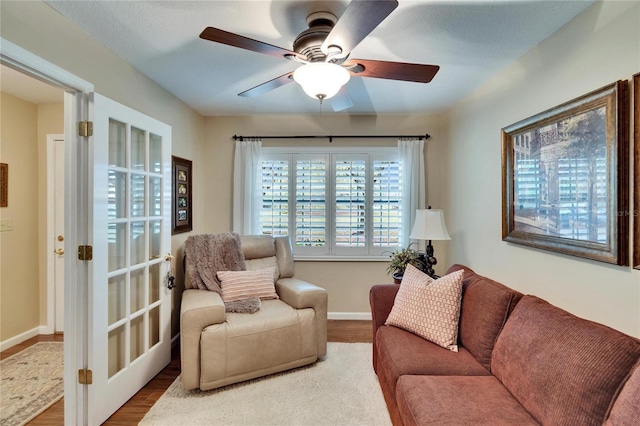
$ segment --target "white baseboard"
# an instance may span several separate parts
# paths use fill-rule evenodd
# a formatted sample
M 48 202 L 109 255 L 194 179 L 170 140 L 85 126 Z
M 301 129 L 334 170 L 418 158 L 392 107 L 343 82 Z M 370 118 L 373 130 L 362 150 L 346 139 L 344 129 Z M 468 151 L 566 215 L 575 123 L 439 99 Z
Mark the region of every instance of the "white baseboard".
M 0 352 L 8 349 L 27 340 L 40 334 L 40 327 L 36 327 L 32 329 L 22 333 L 18 335 L 0 342 Z
M 372 316 L 370 312 L 328 312 L 327 319 L 332 320 L 372 320 Z

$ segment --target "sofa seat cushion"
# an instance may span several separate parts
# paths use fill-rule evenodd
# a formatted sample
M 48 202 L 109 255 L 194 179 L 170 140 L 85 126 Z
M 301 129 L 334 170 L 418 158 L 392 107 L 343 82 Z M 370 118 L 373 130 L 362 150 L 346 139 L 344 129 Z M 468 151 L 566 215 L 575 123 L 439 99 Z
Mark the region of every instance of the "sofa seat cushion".
M 602 425 L 608 416 L 610 408 L 640 355 L 640 341 L 606 326 L 577 317 L 537 297 L 528 295 L 522 298 L 507 321 L 495 345 L 492 357 L 492 372 L 527 411 L 542 424 L 555 425 L 565 424 L 588 425 Z
M 264 300 L 260 310 L 253 314 L 228 313 L 224 323 L 208 326 L 201 333 L 201 390 L 209 389 L 211 384 L 223 378 L 227 379 L 250 372 L 262 371 L 290 363 L 300 359 L 317 358 L 317 339 L 315 323 L 315 313 L 312 308 L 302 309 L 295 309 L 280 300 Z
M 510 426 L 539 425 L 523 407 L 522 407 L 494 376 L 427 376 L 405 375 L 398 380 L 396 391 L 396 401 L 401 418 L 405 426 L 420 425 L 473 425 Z
M 390 397 L 395 397 L 396 383 L 401 376 L 409 374 L 422 375 L 468 375 L 472 376 L 481 375 L 490 375 L 489 371 L 480 364 L 466 349 L 461 347 L 458 352 L 450 351 L 411 333 L 393 326 L 381 326 L 376 333 L 376 370 L 384 393 L 388 393 Z

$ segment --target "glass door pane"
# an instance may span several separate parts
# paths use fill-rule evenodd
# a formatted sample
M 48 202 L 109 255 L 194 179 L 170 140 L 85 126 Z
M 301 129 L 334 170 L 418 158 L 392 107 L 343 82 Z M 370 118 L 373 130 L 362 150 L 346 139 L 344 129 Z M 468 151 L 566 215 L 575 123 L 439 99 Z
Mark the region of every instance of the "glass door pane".
M 135 360 L 145 352 L 147 347 L 145 343 L 145 331 L 144 324 L 145 320 L 144 315 L 142 315 L 135 318 L 131 320 L 131 336 L 130 351 L 131 361 Z
M 124 318 L 125 314 L 126 293 L 125 295 L 126 287 L 126 274 L 118 275 L 110 278 L 108 282 L 109 291 L 108 292 L 108 306 L 109 310 L 108 321 L 109 325 L 113 324 L 118 321 Z
M 126 126 L 124 123 L 111 119 L 109 121 L 109 166 L 114 167 L 126 167 Z
M 131 130 L 131 157 L 132 159 L 131 168 L 135 170 L 146 170 L 146 141 L 145 143 L 146 134 L 143 130 L 132 127 Z
M 153 173 L 162 173 L 162 138 L 158 135 L 151 133 L 150 136 L 150 161 L 149 170 Z
M 145 269 L 140 269 L 131 272 L 130 275 L 131 288 L 130 289 L 130 302 L 131 312 L 134 313 L 144 308 L 146 304 L 145 303 Z

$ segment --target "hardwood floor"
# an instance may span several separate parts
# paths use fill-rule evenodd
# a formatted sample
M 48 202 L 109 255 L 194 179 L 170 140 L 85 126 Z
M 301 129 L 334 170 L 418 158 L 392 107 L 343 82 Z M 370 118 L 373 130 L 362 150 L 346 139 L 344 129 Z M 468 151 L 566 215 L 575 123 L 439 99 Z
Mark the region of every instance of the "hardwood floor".
M 165 368 L 107 420 L 103 425 L 136 425 L 144 416 L 180 373 L 180 354 L 178 345 L 172 350 L 172 359 L 169 365 Z M 351 343 L 372 341 L 372 326 L 371 321 L 352 320 L 328 320 L 328 338 L 329 342 L 346 342 Z M 64 425 L 64 405 L 62 399 L 29 423 L 27 425 Z M 40 341 L 62 341 L 62 335 L 44 336 L 35 337 L 0 353 L 1 360 Z
M 356 320 L 328 320 L 328 327 L 327 338 L 329 342 L 336 342 L 355 343 L 359 342 L 372 343 L 372 321 Z

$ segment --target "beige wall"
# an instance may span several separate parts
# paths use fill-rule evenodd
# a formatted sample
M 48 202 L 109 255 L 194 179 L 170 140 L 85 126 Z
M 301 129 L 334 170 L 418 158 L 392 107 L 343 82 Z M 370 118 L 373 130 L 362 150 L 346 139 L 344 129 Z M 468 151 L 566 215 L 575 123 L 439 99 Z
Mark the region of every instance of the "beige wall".
M 203 158 L 204 118 L 192 109 L 131 66 L 114 53 L 88 36 L 43 2 L 13 2 L 1 1 L 0 6 L 0 20 L 1 36 L 38 56 L 93 84 L 97 92 L 172 126 L 173 155 L 193 160 L 195 181 L 202 181 L 207 163 Z M 205 227 L 204 196 L 204 187 L 197 184 L 194 190 L 194 233 Z M 173 291 L 172 334 L 175 335 L 178 329 L 179 293 Z M 172 252 L 177 254 L 189 233 L 172 236 Z
M 206 121 L 206 156 L 208 163 L 207 174 L 202 185 L 207 187 L 205 209 L 207 216 L 207 232 L 222 232 L 231 230 L 232 212 L 232 190 L 234 147 L 232 135 L 377 135 L 430 134 L 431 138 L 425 144 L 427 180 L 427 202 L 436 208 L 441 206 L 443 198 L 441 182 L 446 172 L 442 165 L 442 156 L 445 149 L 441 133 L 442 118 L 438 116 L 404 115 L 370 116 L 351 116 L 345 115 L 294 115 L 219 117 L 208 117 Z M 296 276 L 319 285 L 329 291 L 329 312 L 352 313 L 369 313 L 368 291 L 373 284 L 393 282 L 385 272 L 387 262 L 295 262 Z M 335 139 L 332 146 L 397 146 L 397 138 L 384 139 Z M 317 139 L 302 140 L 266 139 L 262 142 L 264 147 L 293 145 L 314 146 L 329 146 L 329 140 Z M 436 245 L 436 251 L 441 265 L 446 265 L 445 251 Z
M 4 341 L 45 324 L 47 320 L 47 272 L 46 231 L 47 221 L 46 140 L 47 134 L 60 134 L 64 133 L 63 113 L 64 105 L 37 105 L 2 92 L 2 162 L 10 164 L 12 201 L 7 208 L 1 208 L 2 218 L 10 219 L 14 227 L 12 231 L 4 232 L 0 235 L 2 246 L 1 262 L 3 271 L 0 286 L 2 293 L 2 310 L 0 314 L 0 341 Z M 62 101 L 62 90 L 59 99 Z M 22 285 L 16 286 L 17 281 Z
M 0 215 L 3 220 L 11 220 L 12 231 L 0 232 L 0 341 L 3 341 L 40 326 L 38 242 L 38 173 L 37 168 L 38 158 L 37 131 L 38 109 L 36 105 L 4 93 L 0 93 L 0 162 L 9 164 L 8 206 L 0 208 Z
M 576 314 L 608 325 L 635 336 L 640 336 L 640 271 L 507 243 L 501 240 L 501 128 L 621 79 L 628 79 L 640 70 L 640 2 L 599 1 L 556 33 L 492 79 L 473 95 L 460 104 L 449 114 L 446 139 L 446 169 L 445 207 L 449 213 L 448 224 L 452 240 L 448 246 L 450 260 L 467 264 L 481 274 L 487 275 L 523 292 L 535 294 Z

